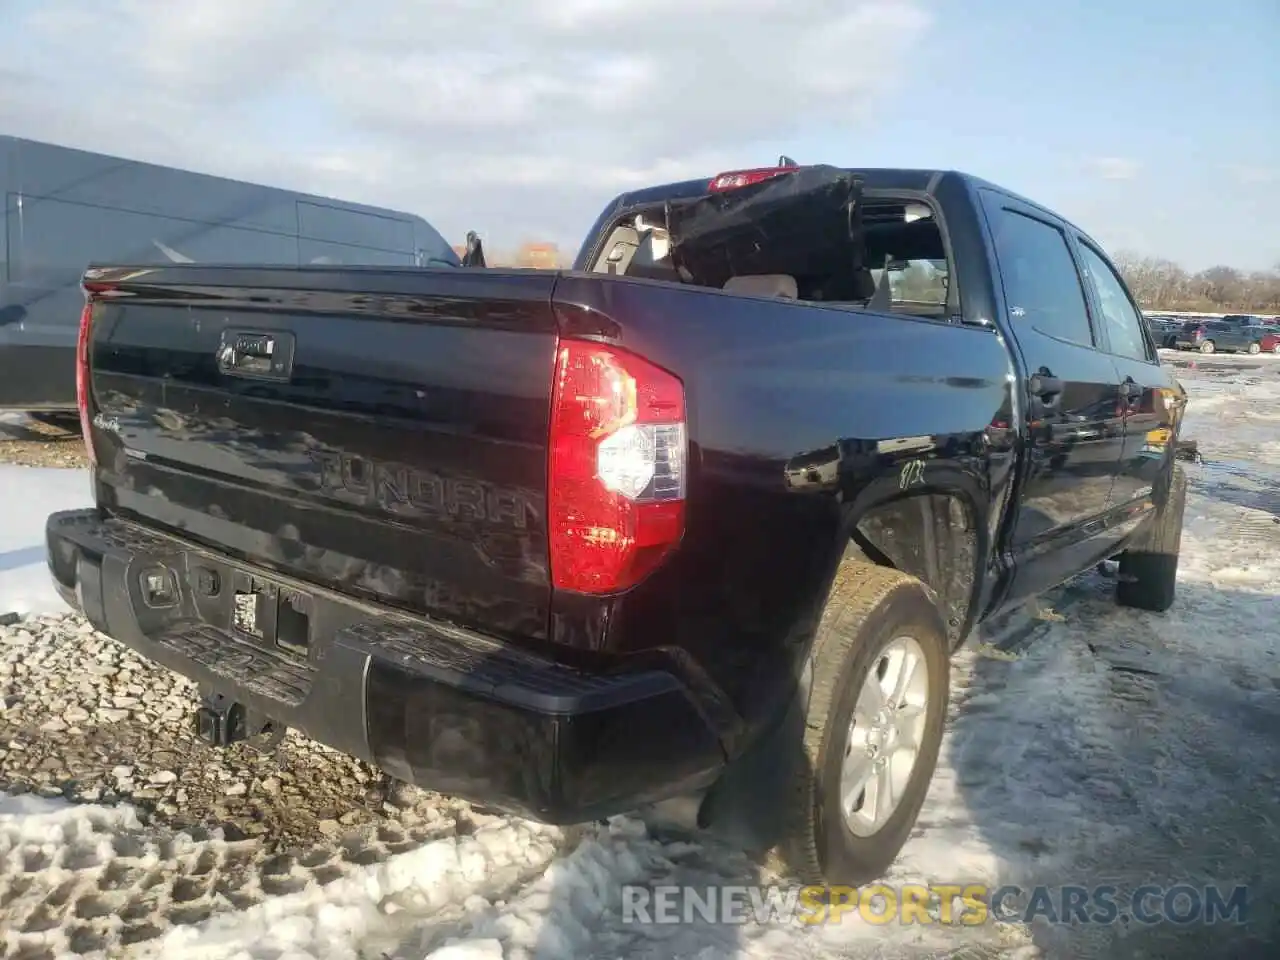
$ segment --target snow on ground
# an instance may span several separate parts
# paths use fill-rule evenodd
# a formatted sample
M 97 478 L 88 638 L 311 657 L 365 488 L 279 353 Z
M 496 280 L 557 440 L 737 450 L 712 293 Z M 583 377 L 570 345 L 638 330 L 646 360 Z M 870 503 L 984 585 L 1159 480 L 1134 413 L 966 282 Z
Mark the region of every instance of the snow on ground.
M 0 779 L 28 795 L 0 799 L 0 926 L 8 955 L 30 957 L 85 953 L 208 960 L 386 957 L 407 960 L 496 960 L 500 958 L 877 958 L 1275 956 L 1280 848 L 1280 468 L 1277 464 L 1280 366 L 1269 358 L 1176 358 L 1192 398 L 1186 435 L 1198 439 L 1208 462 L 1187 467 L 1191 482 L 1177 605 L 1165 616 L 1117 609 L 1108 577 L 1092 574 L 1046 598 L 1032 637 L 1009 655 L 976 643 L 957 660 L 951 720 L 940 765 L 918 829 L 887 882 L 1113 885 L 1122 893 L 1143 884 L 1249 885 L 1249 926 L 1097 924 L 872 925 L 853 917 L 820 929 L 775 923 L 642 925 L 621 920 L 622 884 L 750 884 L 761 877 L 741 856 L 629 817 L 568 831 L 501 817 L 426 793 L 367 798 L 374 772 L 292 736 L 272 758 L 205 751 L 180 732 L 187 689 L 68 616 L 33 617 L 0 633 Z M 88 499 L 82 472 L 0 470 L 0 558 L 0 609 L 53 610 L 43 581 L 42 514 Z
M 51 586 L 45 559 L 44 525 L 49 513 L 92 505 L 89 473 L 81 470 L 26 468 L 0 465 L 0 608 L 0 612 L 67 611 L 66 606 Z

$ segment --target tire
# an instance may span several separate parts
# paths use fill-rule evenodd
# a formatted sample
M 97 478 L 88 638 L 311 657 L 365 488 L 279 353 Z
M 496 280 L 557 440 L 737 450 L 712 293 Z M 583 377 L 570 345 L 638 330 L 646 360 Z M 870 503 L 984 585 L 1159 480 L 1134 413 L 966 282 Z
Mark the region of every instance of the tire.
M 1211 354 L 1215 352 L 1215 343 L 1211 340 L 1205 340 L 1200 344 L 1199 351 L 1203 354 Z
M 782 807 L 782 840 L 771 854 L 769 865 L 806 883 L 859 885 L 883 876 L 900 852 L 917 820 L 936 766 L 949 694 L 950 651 L 945 626 L 932 597 L 920 581 L 895 570 L 848 559 L 840 565 L 819 623 L 810 658 L 813 674 L 805 725 L 802 763 L 797 764 Z M 897 793 L 900 798 L 888 818 L 871 833 L 858 837 L 850 828 L 841 807 L 841 777 L 845 752 L 850 749 L 850 725 L 863 684 L 887 657 L 883 656 L 900 636 L 915 640 L 928 674 L 915 695 L 924 701 L 924 719 L 914 766 Z
M 1187 484 L 1186 476 L 1181 466 L 1173 464 L 1169 493 L 1163 506 L 1159 508 L 1148 529 L 1121 554 L 1116 599 L 1121 606 L 1164 613 L 1173 605 L 1176 592 L 1176 580 L 1185 508 Z
M 1260 344 L 1256 342 L 1253 342 L 1248 345 L 1247 352 L 1251 355 L 1255 355 L 1259 353 L 1261 349 Z
M 1277 341 L 1271 349 L 1271 353 L 1280 355 L 1280 341 Z

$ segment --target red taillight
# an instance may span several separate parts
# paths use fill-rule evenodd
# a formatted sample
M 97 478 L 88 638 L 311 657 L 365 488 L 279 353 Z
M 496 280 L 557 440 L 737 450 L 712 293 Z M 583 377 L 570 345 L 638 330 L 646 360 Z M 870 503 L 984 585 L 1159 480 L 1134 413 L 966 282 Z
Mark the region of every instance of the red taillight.
M 555 369 L 549 443 L 549 536 L 552 577 L 555 588 L 602 595 L 625 590 L 647 576 L 683 536 L 687 453 L 684 387 L 676 376 L 631 353 L 592 342 L 565 339 L 560 342 Z
M 89 348 L 90 344 L 93 302 L 87 297 L 81 313 L 77 345 L 76 378 L 77 403 L 83 439 L 90 464 L 96 464 L 96 456 L 92 439 L 88 396 L 89 390 Z
M 726 172 L 718 175 L 711 180 L 708 187 L 708 192 L 721 192 L 745 187 L 794 171 L 796 167 L 784 167 L 777 167 L 759 168 Z

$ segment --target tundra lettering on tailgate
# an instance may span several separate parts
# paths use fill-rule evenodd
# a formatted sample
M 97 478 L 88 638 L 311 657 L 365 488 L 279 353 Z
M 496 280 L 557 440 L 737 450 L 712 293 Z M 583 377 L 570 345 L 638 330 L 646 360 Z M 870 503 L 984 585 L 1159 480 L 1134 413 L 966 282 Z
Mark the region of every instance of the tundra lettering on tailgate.
M 534 495 L 518 489 L 496 487 L 478 480 L 445 476 L 402 464 L 335 452 L 317 454 L 321 470 L 321 486 L 328 493 L 349 503 L 377 507 L 394 516 L 446 517 L 464 522 L 486 523 L 521 530 L 536 524 L 539 516 Z

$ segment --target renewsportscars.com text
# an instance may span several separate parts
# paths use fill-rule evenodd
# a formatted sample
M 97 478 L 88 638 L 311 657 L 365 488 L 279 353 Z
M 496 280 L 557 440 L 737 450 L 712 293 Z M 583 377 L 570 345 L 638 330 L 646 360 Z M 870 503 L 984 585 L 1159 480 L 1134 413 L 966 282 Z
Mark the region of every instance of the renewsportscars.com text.
M 991 922 L 1073 924 L 1171 924 L 1190 925 L 1247 922 L 1248 888 L 1186 885 L 1149 885 L 1128 889 L 1108 885 L 1023 888 L 1015 885 L 877 884 L 864 887 L 820 886 L 787 887 L 775 886 L 624 886 L 622 893 L 623 923 L 660 924 L 688 923 L 747 924 L 787 923 L 809 925 L 855 922 L 876 924 L 980 926 Z

